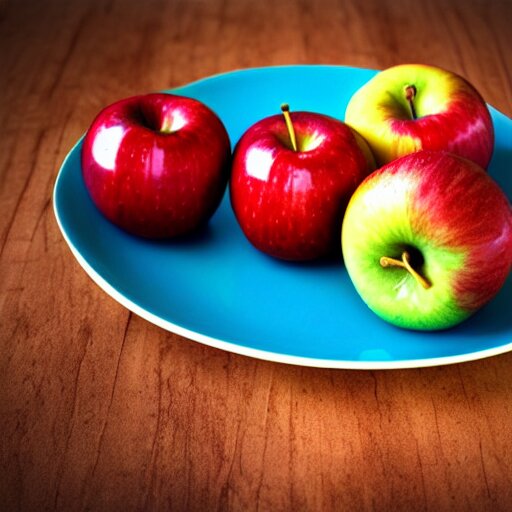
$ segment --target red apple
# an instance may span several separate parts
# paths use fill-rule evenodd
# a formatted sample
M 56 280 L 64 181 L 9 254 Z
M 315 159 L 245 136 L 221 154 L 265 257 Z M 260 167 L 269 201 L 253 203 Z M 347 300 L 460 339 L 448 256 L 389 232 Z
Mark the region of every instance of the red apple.
M 486 168 L 492 155 L 494 140 L 492 120 L 487 105 L 475 88 L 459 75 L 437 67 L 417 64 L 393 66 L 377 74 L 354 94 L 346 109 L 345 122 L 359 131 L 369 144 L 379 165 L 383 165 L 397 158 L 422 149 L 445 150 L 469 159 Z
M 166 238 L 188 233 L 208 221 L 220 203 L 229 177 L 230 155 L 230 141 L 223 124 L 213 111 L 197 100 L 170 94 L 155 93 L 122 100 L 109 106 L 100 112 L 85 136 L 82 149 L 82 172 L 86 187 L 97 208 L 112 222 L 130 233 L 151 238 Z
M 277 115 L 263 119 L 252 126 L 243 134 L 234 151 L 230 191 L 232 207 L 243 232 L 255 247 L 272 256 L 288 260 L 310 260 L 324 256 L 339 246 L 339 236 L 343 214 L 352 192 L 374 167 L 373 158 L 363 139 L 341 121 L 324 115 L 308 112 L 295 112 L 290 115 L 284 107 L 285 116 Z

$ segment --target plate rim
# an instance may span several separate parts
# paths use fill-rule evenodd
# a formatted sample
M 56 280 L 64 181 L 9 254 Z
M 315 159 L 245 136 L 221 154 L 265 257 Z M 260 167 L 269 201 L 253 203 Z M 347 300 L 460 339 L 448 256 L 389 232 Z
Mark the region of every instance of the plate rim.
M 61 234 L 76 260 L 86 273 L 105 293 L 134 314 L 165 330 L 201 344 L 229 352 L 261 360 L 306 367 L 353 370 L 386 370 L 434 367 L 480 360 L 512 351 L 512 342 L 498 346 L 456 355 L 410 359 L 401 359 L 389 361 L 333 359 L 325 359 L 287 354 L 249 347 L 197 332 L 160 317 L 138 305 L 114 287 L 93 268 L 74 244 L 65 229 L 57 203 L 57 191 L 68 162 L 80 145 L 84 137 L 83 134 L 67 153 L 58 171 L 52 193 L 52 203 L 54 215 Z M 306 64 L 284 65 L 243 68 L 216 74 L 170 89 L 164 89 L 163 92 L 176 93 L 190 86 L 240 73 L 291 68 L 338 68 L 376 71 L 371 69 L 342 65 Z M 497 112 L 509 119 L 505 114 L 492 107 Z

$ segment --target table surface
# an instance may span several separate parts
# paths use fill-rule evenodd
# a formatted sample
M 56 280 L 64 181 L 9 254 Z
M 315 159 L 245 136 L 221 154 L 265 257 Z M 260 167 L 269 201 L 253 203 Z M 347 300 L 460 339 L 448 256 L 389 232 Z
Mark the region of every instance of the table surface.
M 493 106 L 512 116 L 512 2 L 459 0 L 430 2 L 358 0 L 336 1 L 162 0 L 0 1 L 0 500 L 5 510 L 130 510 L 153 509 L 192 510 L 506 510 L 512 502 L 512 353 L 470 363 L 422 369 L 383 371 L 348 371 L 305 368 L 257 360 L 206 347 L 163 330 L 128 312 L 94 284 L 74 259 L 56 225 L 51 200 L 54 181 L 63 158 L 100 108 L 125 96 L 176 86 L 216 73 L 253 66 L 322 63 L 378 68 L 404 62 L 422 62 L 444 66 L 467 77 Z

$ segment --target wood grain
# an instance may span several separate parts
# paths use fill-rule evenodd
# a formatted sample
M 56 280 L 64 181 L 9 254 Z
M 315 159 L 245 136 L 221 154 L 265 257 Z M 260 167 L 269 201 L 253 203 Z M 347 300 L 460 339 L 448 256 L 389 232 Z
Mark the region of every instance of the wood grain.
M 292 63 L 328 63 L 379 68 L 402 62 L 427 62 L 450 68 L 472 81 L 491 105 L 512 116 L 512 4 L 507 1 L 333 1 L 166 0 L 1 1 L 0 8 L 0 499 L 2 510 L 234 510 L 510 510 L 512 499 L 512 354 L 460 365 L 426 369 L 377 372 L 335 371 L 296 367 L 259 361 L 209 348 L 164 331 L 128 312 L 93 284 L 73 258 L 57 228 L 51 205 L 52 187 L 63 158 L 102 106 L 125 96 L 175 86 L 211 74 L 244 67 Z

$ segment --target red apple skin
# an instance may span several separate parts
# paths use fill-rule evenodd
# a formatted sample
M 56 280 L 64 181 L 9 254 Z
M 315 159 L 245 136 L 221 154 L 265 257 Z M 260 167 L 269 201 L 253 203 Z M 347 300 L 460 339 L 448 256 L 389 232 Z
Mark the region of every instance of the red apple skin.
M 373 168 L 373 158 L 366 147 L 362 150 L 351 129 L 342 122 L 324 115 L 307 112 L 292 112 L 291 117 L 297 137 L 299 151 L 294 151 L 291 147 L 288 131 L 282 115 L 275 115 L 261 120 L 249 128 L 240 139 L 234 151 L 230 191 L 231 203 L 236 217 L 246 237 L 258 249 L 274 257 L 291 261 L 312 260 L 325 256 L 339 248 L 339 235 L 343 214 L 351 194 Z M 310 149 L 301 152 L 301 146 Z M 365 143 L 359 138 L 360 145 Z
M 424 150 L 446 150 L 473 161 L 485 169 L 488 167 L 492 156 L 494 144 L 494 131 L 491 116 L 485 103 L 477 91 L 464 81 L 467 86 L 466 90 L 461 88 L 453 92 L 453 96 L 445 111 L 432 115 L 427 115 L 414 121 L 398 119 L 390 120 L 391 130 L 397 134 L 417 140 Z
M 228 183 L 231 156 L 229 137 L 223 124 L 214 112 L 197 100 L 170 94 L 155 93 L 121 100 L 107 107 L 99 113 L 84 138 L 81 157 L 84 182 L 93 202 L 106 218 L 129 233 L 149 238 L 168 238 L 189 233 L 208 221 L 218 207 Z
M 495 181 L 490 178 L 482 167 L 469 160 L 446 152 L 423 151 L 409 157 L 407 161 L 400 160 L 389 165 L 391 171 L 402 172 L 405 167 L 421 168 L 423 172 L 415 195 L 414 210 L 420 212 L 429 212 L 429 216 L 416 217 L 416 230 L 430 233 L 432 242 L 449 250 L 466 254 L 464 264 L 455 277 L 453 287 L 455 300 L 459 307 L 467 311 L 476 311 L 491 300 L 502 287 L 512 268 L 512 208 L 506 196 Z

